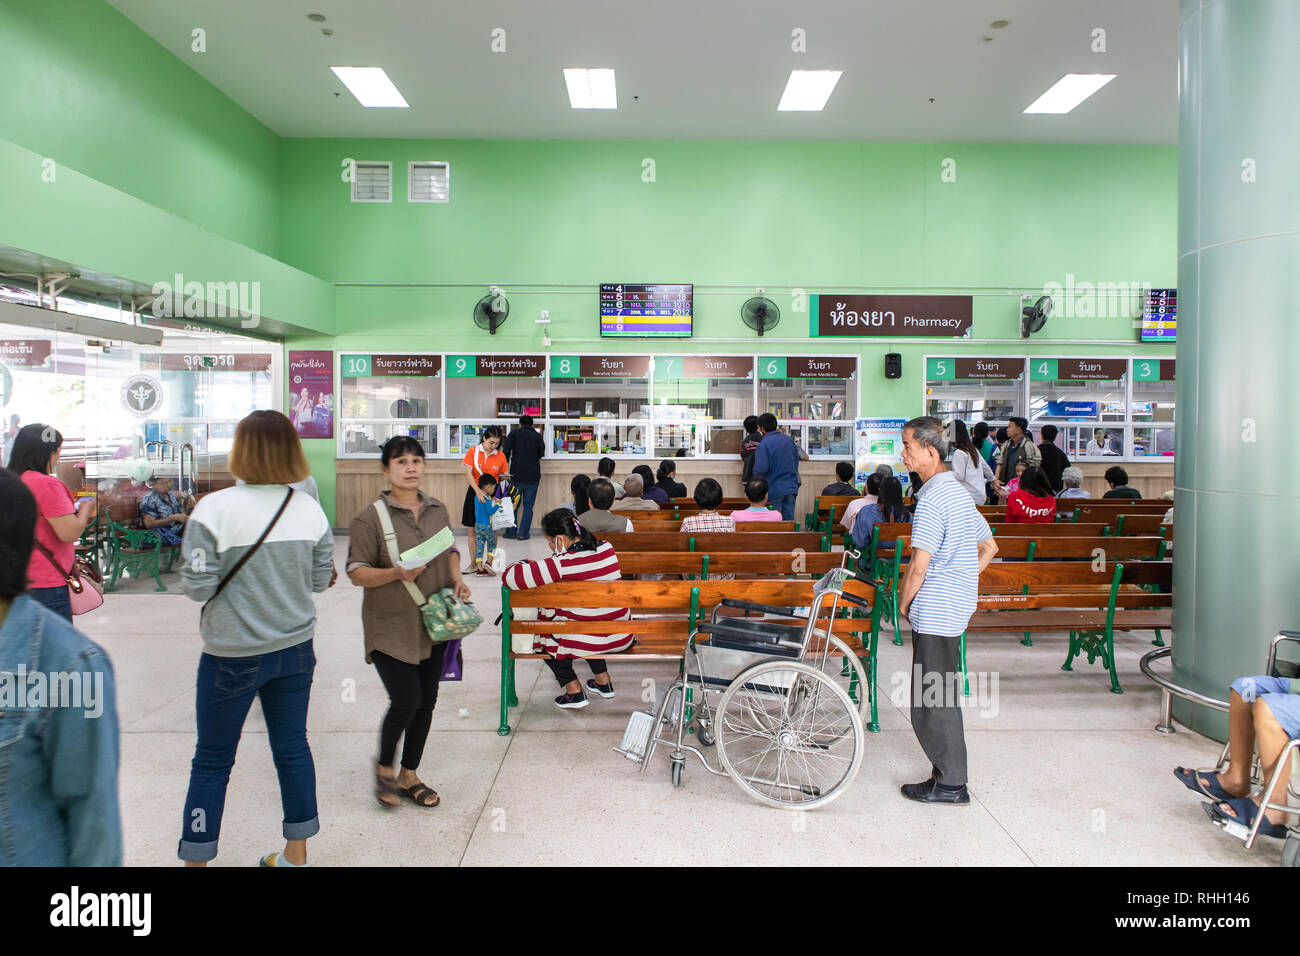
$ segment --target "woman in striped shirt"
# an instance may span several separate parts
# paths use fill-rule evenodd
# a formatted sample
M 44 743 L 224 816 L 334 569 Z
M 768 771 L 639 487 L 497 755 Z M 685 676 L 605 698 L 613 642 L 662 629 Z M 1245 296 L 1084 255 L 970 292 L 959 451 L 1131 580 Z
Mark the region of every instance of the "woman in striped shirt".
M 572 512 L 558 508 L 544 516 L 540 525 L 552 552 L 552 557 L 538 561 L 520 561 L 507 568 L 503 576 L 504 585 L 513 590 L 521 590 L 561 581 L 617 581 L 622 578 L 615 550 L 608 542 L 597 542 L 589 531 L 583 529 Z M 633 644 L 631 633 L 595 634 L 556 633 L 536 635 L 533 651 L 550 655 L 546 661 L 563 690 L 554 702 L 562 709 L 585 708 L 589 702 L 574 670 L 573 658 L 624 651 Z M 539 610 L 539 619 L 561 621 L 611 621 L 632 619 L 629 608 L 552 608 Z M 604 660 L 588 659 L 594 679 L 587 681 L 587 688 L 607 700 L 615 695 Z

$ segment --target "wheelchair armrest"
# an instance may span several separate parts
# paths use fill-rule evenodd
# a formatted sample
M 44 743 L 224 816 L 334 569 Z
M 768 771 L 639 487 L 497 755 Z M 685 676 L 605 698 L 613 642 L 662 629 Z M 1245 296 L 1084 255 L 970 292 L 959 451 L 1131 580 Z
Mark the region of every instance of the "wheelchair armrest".
M 732 637 L 736 637 L 737 628 L 723 624 L 706 624 L 697 625 L 697 633 L 711 635 L 724 635 Z M 745 630 L 738 636 L 743 636 L 744 640 L 754 643 L 776 645 L 780 640 L 780 635 Z
M 794 608 L 750 602 L 729 598 L 723 598 L 719 604 L 723 606 L 756 611 L 780 616 L 795 617 Z

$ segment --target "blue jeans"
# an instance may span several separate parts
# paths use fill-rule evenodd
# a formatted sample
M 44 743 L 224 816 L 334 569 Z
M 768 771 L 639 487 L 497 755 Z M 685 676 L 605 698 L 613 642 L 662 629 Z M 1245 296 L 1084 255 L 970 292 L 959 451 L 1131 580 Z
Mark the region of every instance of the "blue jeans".
M 538 483 L 529 484 L 515 483 L 515 487 L 521 491 L 521 503 L 516 519 L 516 528 L 513 535 L 506 535 L 523 541 L 529 538 L 534 503 L 539 487 Z
M 475 561 L 486 563 L 490 561 L 496 549 L 496 534 L 490 523 L 476 523 L 474 528 L 475 548 Z
M 781 495 L 773 496 L 769 495 L 769 505 L 779 511 L 784 521 L 789 521 L 794 520 L 797 493 L 790 493 Z
M 30 588 L 27 593 L 35 600 L 51 611 L 71 622 L 73 618 L 67 584 L 56 587 L 42 588 Z
M 209 861 L 215 857 L 229 778 L 245 719 L 254 697 L 260 697 L 280 786 L 283 814 L 283 835 L 286 840 L 304 840 L 319 832 L 314 765 L 306 734 L 307 709 L 316 658 L 311 640 L 277 652 L 247 657 L 218 657 L 203 652 L 198 667 L 196 709 L 198 737 L 184 812 L 178 855 L 183 861 Z

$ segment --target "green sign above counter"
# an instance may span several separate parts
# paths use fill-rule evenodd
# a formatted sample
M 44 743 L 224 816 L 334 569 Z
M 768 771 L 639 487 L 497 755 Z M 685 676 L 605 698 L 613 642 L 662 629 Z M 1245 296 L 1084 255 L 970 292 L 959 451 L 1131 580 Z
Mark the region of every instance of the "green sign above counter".
M 668 356 L 657 355 L 654 360 L 655 364 L 654 376 L 657 380 L 676 379 L 682 378 L 689 379 L 752 379 L 754 365 L 753 356 L 718 356 L 702 355 Z
M 856 377 L 857 359 L 852 356 L 779 356 L 759 358 L 759 379 L 835 378 L 833 379 L 852 379 Z
M 969 337 L 973 321 L 973 297 L 968 295 L 821 294 L 814 296 L 810 311 L 810 336 L 885 336 Z
M 449 355 L 447 359 L 448 365 L 448 377 L 540 377 L 545 373 L 546 357 L 541 355 Z
M 340 356 L 341 376 L 345 378 L 366 377 L 436 377 L 440 374 L 442 359 L 440 355 L 412 355 L 360 354 L 345 353 Z
M 1021 377 L 1024 373 L 1025 358 L 984 358 L 944 357 L 942 358 L 928 358 L 926 362 L 926 376 L 928 381 L 966 381 L 989 380 L 1010 381 Z
M 1064 358 L 1054 359 L 1032 358 L 1030 362 L 1030 376 L 1032 380 L 1061 381 L 1116 381 L 1124 377 L 1128 370 L 1128 359 L 1096 359 Z
M 1133 381 L 1175 381 L 1175 359 L 1133 359 Z

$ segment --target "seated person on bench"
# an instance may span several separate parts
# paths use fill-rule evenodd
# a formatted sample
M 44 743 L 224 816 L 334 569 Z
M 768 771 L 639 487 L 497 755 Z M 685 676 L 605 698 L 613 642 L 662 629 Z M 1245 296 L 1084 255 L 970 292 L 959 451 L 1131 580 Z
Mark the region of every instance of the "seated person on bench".
M 853 525 L 851 536 L 854 546 L 865 554 L 869 548 L 875 525 L 879 523 L 911 523 L 912 516 L 903 503 L 901 483 L 897 477 L 891 476 L 880 480 L 878 497 L 876 502 L 865 507 L 858 515 Z M 878 543 L 877 556 L 893 556 L 894 542 Z
M 180 546 L 188 517 L 194 506 L 193 498 L 186 494 L 183 499 L 171 490 L 172 481 L 171 477 L 154 477 L 151 482 L 151 492 L 142 498 L 138 507 L 143 527 L 154 530 L 161 536 L 164 546 Z
M 660 511 L 659 504 L 652 500 L 642 497 L 644 485 L 644 479 L 640 474 L 632 473 L 624 481 L 625 497 L 616 501 L 610 510 L 619 512 L 632 511 Z
M 1254 676 L 1240 678 L 1232 683 L 1229 698 L 1230 761 L 1226 771 L 1196 774 L 1193 769 L 1178 767 L 1174 773 L 1189 789 L 1222 802 L 1205 804 L 1207 814 L 1217 822 L 1232 822 L 1251 826 L 1261 806 L 1259 798 L 1250 796 L 1250 775 L 1252 755 L 1257 744 L 1260 758 L 1261 776 L 1265 781 L 1271 778 L 1288 739 L 1300 739 L 1300 678 Z M 1263 836 L 1286 837 L 1286 814 L 1268 810 L 1259 831 Z M 1281 804 L 1286 802 L 1290 768 L 1285 768 L 1267 802 Z
M 821 496 L 854 496 L 858 495 L 858 489 L 852 484 L 855 472 L 854 463 L 846 461 L 837 462 L 836 469 L 837 481 L 827 485 L 821 492 Z
M 684 533 L 727 532 L 735 532 L 735 525 L 731 515 L 722 515 L 717 511 L 723 500 L 723 491 L 719 483 L 713 478 L 704 478 L 699 481 L 694 490 L 693 497 L 700 509 L 699 514 L 686 516 L 682 521 L 679 530 Z
M 865 494 L 849 504 L 839 521 L 846 531 L 851 533 L 855 522 L 862 509 L 877 502 L 881 483 L 888 476 L 877 470 L 868 476 L 865 485 Z
M 1046 472 L 1040 466 L 1032 465 L 1024 469 L 1020 476 L 1020 483 L 1017 489 L 1009 494 L 1006 505 L 1005 520 L 1012 523 L 1054 523 L 1056 516 L 1056 501 Z
M 561 581 L 620 581 L 621 575 L 615 549 L 607 542 L 597 543 L 591 532 L 583 528 L 572 512 L 557 508 L 542 517 L 541 527 L 553 556 L 542 560 L 524 560 L 508 566 L 503 575 L 503 584 L 512 590 L 522 590 Z M 575 674 L 573 658 L 624 651 L 634 643 L 632 633 L 598 634 L 557 633 L 535 635 L 534 652 L 550 655 L 546 662 L 563 690 L 554 703 L 563 710 L 585 708 L 589 702 Z M 538 620 L 571 621 L 600 621 L 631 620 L 629 608 L 584 608 L 541 608 Z M 607 700 L 615 695 L 604 660 L 590 659 L 588 663 L 595 679 L 587 681 L 587 688 Z
M 749 508 L 733 510 L 731 517 L 733 522 L 748 521 L 758 521 L 773 522 L 782 520 L 780 512 L 769 508 L 768 499 L 768 485 L 765 479 L 759 478 L 753 478 L 745 486 L 746 496 L 750 503 Z

